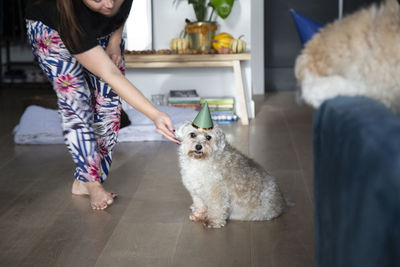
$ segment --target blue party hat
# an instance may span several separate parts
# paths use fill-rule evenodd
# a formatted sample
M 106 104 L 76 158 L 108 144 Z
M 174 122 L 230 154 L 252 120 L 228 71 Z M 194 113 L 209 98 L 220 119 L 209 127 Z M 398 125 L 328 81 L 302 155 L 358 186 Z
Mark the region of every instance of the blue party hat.
M 299 36 L 302 44 L 303 45 L 312 38 L 313 35 L 318 32 L 321 27 L 323 27 L 323 25 L 304 16 L 296 12 L 292 9 L 291 8 L 290 12 L 295 23 L 297 30 Z

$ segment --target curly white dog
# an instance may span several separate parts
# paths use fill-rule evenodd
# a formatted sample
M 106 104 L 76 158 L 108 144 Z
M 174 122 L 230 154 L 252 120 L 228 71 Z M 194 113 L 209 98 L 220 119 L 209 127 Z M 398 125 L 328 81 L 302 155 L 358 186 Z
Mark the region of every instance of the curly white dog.
M 285 203 L 275 179 L 264 170 L 255 162 L 242 154 L 226 142 L 224 133 L 216 124 L 212 130 L 205 131 L 194 128 L 191 122 L 186 122 L 177 130 L 177 136 L 182 142 L 178 150 L 181 173 L 183 183 L 191 195 L 193 202 L 191 209 L 190 220 L 203 222 L 205 226 L 212 228 L 219 228 L 225 225 L 227 219 L 256 221 L 261 220 L 270 220 L 280 215 L 283 211 Z
M 369 97 L 381 102 L 396 112 L 400 113 L 400 14 L 400 8 L 397 0 L 386 0 L 378 6 L 374 4 L 367 8 L 363 8 L 351 14 L 324 27 L 307 42 L 302 52 L 296 60 L 295 69 L 295 75 L 301 87 L 301 96 L 305 102 L 316 108 L 324 101 L 339 95 L 352 96 L 356 95 Z

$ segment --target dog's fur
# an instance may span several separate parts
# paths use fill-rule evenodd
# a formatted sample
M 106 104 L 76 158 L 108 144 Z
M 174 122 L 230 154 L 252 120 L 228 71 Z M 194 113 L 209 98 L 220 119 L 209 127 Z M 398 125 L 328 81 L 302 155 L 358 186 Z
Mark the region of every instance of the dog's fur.
M 316 108 L 325 100 L 341 95 L 350 96 L 358 95 L 368 97 L 379 101 L 397 113 L 400 113 L 400 10 L 398 0 L 386 0 L 379 5 L 374 4 L 367 8 L 361 9 L 352 14 L 325 26 L 306 44 L 302 52 L 296 60 L 295 69 L 295 75 L 301 88 L 301 96 L 304 101 Z
M 185 122 L 178 130 L 176 135 L 182 141 L 178 150 L 180 169 L 183 183 L 191 195 L 193 202 L 191 208 L 192 212 L 189 217 L 191 221 L 202 221 L 207 227 L 218 228 L 225 225 L 227 219 L 238 220 L 249 220 L 253 221 L 273 219 L 281 214 L 284 208 L 284 201 L 274 177 L 270 176 L 262 167 L 238 151 L 226 142 L 225 135 L 216 124 L 212 130 L 205 131 L 194 128 L 190 122 Z

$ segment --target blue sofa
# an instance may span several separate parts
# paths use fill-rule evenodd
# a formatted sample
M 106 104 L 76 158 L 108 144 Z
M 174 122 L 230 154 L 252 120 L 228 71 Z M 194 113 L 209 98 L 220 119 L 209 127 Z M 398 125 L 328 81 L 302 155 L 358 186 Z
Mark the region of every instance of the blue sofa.
M 314 114 L 313 122 L 315 217 L 315 228 L 317 265 L 321 267 L 334 266 L 341 267 L 400 266 L 400 118 L 381 104 L 373 100 L 362 97 L 339 97 L 326 101 Z

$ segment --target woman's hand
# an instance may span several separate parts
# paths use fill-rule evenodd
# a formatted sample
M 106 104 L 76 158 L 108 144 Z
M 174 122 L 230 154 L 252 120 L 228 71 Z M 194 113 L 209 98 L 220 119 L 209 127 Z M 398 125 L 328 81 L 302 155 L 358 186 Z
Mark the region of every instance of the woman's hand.
M 162 135 L 169 140 L 178 144 L 180 144 L 180 141 L 176 139 L 174 132 L 175 131 L 172 123 L 169 116 L 165 113 L 161 112 L 159 112 L 153 121 L 156 127 L 157 132 Z
M 114 44 L 110 42 L 106 49 L 106 53 L 110 58 L 113 63 L 119 68 L 122 62 L 121 50 L 119 44 Z
M 117 67 L 119 69 L 122 62 L 121 47 L 120 47 L 122 39 L 122 35 L 124 26 L 123 24 L 119 29 L 113 32 L 110 37 L 109 40 L 106 50 L 105 50 L 107 55 L 109 56 L 111 60 Z

